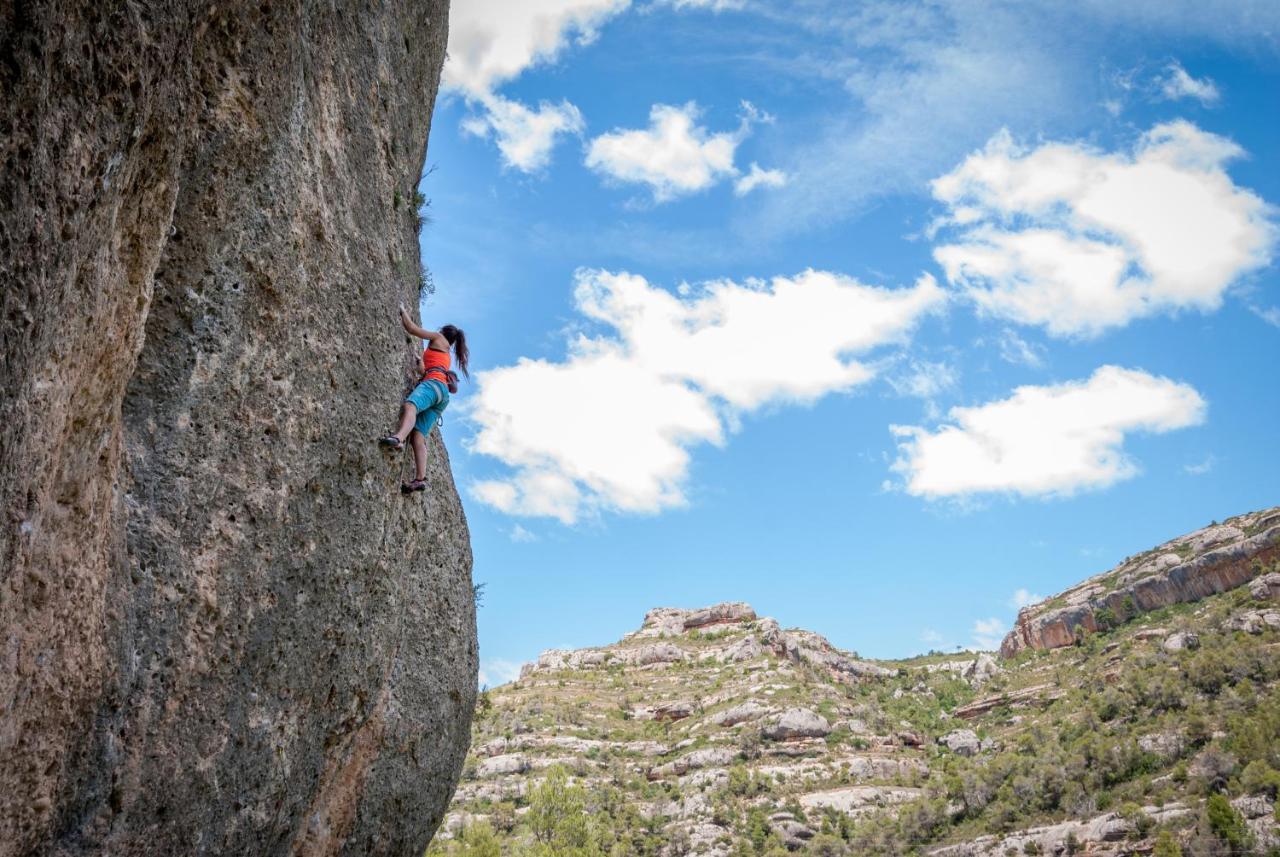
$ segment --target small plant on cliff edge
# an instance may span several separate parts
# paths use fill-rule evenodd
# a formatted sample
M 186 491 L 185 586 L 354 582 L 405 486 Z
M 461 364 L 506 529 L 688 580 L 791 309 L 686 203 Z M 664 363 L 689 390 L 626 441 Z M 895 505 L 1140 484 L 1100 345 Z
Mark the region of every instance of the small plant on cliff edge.
M 481 606 L 483 598 L 484 590 L 487 584 L 486 582 L 482 582 L 473 584 L 473 595 L 476 607 Z
M 418 288 L 419 294 L 425 293 L 429 295 L 434 294 L 435 290 L 435 286 L 433 276 L 430 270 L 424 265 L 420 264 L 418 271 Z
M 421 191 L 415 189 L 412 194 L 411 198 L 414 217 L 415 233 L 419 234 L 425 224 L 431 222 L 431 218 L 427 211 L 431 204 L 431 200 L 426 197 Z

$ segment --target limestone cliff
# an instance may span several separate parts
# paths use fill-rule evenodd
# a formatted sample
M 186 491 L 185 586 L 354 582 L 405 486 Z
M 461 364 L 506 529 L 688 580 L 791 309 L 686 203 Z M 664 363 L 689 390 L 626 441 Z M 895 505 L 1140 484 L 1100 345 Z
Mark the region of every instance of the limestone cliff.
M 444 813 L 467 749 L 475 686 L 476 648 L 469 537 L 442 445 L 434 438 L 426 501 L 398 495 L 399 463 L 379 454 L 372 441 L 393 417 L 410 351 L 396 324 L 395 306 L 416 301 L 417 245 L 411 199 L 422 162 L 447 34 L 447 0 L 390 0 L 380 3 L 46 3 L 0 4 L 0 460 L 0 854 L 406 854 L 422 849 Z
M 1238 516 L 1171 540 L 1158 547 L 1127 559 L 1113 570 L 1097 575 L 1046 601 L 1023 608 L 1001 647 L 1002 656 L 1011 657 L 1026 649 L 1047 649 L 1072 645 L 1081 629 L 1096 633 L 1104 624 L 1114 624 L 1172 604 L 1192 602 L 1245 585 L 1280 556 L 1280 506 Z

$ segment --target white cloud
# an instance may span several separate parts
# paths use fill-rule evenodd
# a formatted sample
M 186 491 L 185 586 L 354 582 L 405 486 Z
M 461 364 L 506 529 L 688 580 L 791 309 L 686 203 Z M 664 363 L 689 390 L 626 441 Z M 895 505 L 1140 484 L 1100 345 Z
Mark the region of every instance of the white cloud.
M 958 370 L 946 363 L 912 359 L 907 362 L 905 371 L 888 376 L 887 381 L 898 395 L 907 396 L 928 400 L 955 389 L 959 379 Z
M 630 0 L 523 0 L 515 4 L 508 0 L 469 0 L 450 8 L 448 54 L 443 73 L 443 86 L 477 100 L 486 97 L 502 84 L 517 77 L 527 68 L 536 64 L 554 62 L 572 41 L 582 44 L 595 40 L 602 23 L 629 8 Z
M 777 169 L 762 169 L 756 162 L 752 162 L 748 173 L 739 177 L 735 182 L 734 187 L 735 194 L 739 196 L 745 195 L 758 187 L 781 187 L 786 184 L 787 176 L 785 172 Z
M 585 124 L 578 108 L 564 99 L 558 105 L 544 100 L 535 109 L 499 95 L 496 89 L 533 65 L 555 62 L 572 41 L 582 45 L 595 39 L 603 22 L 627 9 L 631 0 L 523 0 L 517 4 L 499 0 L 470 0 L 451 8 L 449 42 L 442 84 L 445 91 L 462 95 L 478 112 L 463 121 L 463 129 L 480 137 L 494 137 L 505 166 L 528 172 L 540 171 L 549 163 L 551 151 L 562 136 L 582 133 Z
M 657 0 L 656 5 L 668 5 L 678 10 L 699 9 L 704 9 L 716 12 L 742 9 L 746 5 L 744 0 Z
M 1011 329 L 1005 328 L 1001 333 L 998 342 L 1001 358 L 1007 362 L 1032 368 L 1041 368 L 1044 363 L 1044 346 L 1028 342 Z
M 1128 433 L 1139 431 L 1161 433 L 1203 422 L 1207 404 L 1192 387 L 1136 370 L 1104 365 L 1088 379 L 1053 386 L 1019 386 L 1009 398 L 979 406 L 951 408 L 947 423 L 933 430 L 911 426 L 890 426 L 899 439 L 899 457 L 891 468 L 905 478 L 905 491 L 931 499 L 989 492 L 1036 496 L 1069 495 L 1077 491 L 1104 487 L 1137 474 L 1137 466 L 1121 449 Z
M 977 648 L 985 650 L 993 650 L 999 647 L 1007 630 L 1005 623 L 1001 619 L 993 618 L 976 620 L 972 629 L 973 641 Z
M 1266 307 L 1250 306 L 1252 312 L 1264 321 L 1273 326 L 1280 328 L 1280 307 Z
M 493 659 L 483 659 L 479 665 L 478 684 L 482 687 L 495 687 L 513 681 L 519 677 L 521 664 L 504 659 L 497 658 Z
M 808 401 L 867 382 L 876 370 L 853 358 L 881 345 L 903 341 L 921 317 L 945 301 L 943 290 L 928 276 L 909 289 L 878 289 L 840 275 L 812 270 L 767 282 L 714 281 L 673 294 L 631 274 L 582 269 L 576 276 L 575 302 L 580 313 L 609 330 L 605 335 L 573 337 L 564 361 L 525 360 L 477 375 L 478 390 L 469 403 L 471 419 L 479 426 L 470 450 L 497 458 L 514 471 L 471 487 L 476 498 L 510 514 L 554 517 L 568 524 L 602 509 L 647 513 L 682 504 L 692 446 L 723 443 L 734 419 L 766 405 Z M 803 328 L 806 334 L 789 342 L 785 361 L 767 358 L 760 347 L 774 331 Z
M 1020 147 L 1003 131 L 952 172 L 932 182 L 934 196 L 951 208 L 951 222 L 960 221 L 954 241 L 936 248 L 933 254 L 948 276 L 984 313 L 1022 323 L 1042 325 L 1057 336 L 1091 336 L 1139 317 L 1182 309 L 1213 310 L 1220 306 L 1225 290 L 1245 272 L 1268 264 L 1275 235 L 1268 205 L 1257 195 L 1232 183 L 1223 164 L 1243 153 L 1233 142 L 1180 121 L 1160 125 L 1143 135 L 1132 154 L 1104 154 L 1079 144 L 1048 143 L 1031 150 Z
M 572 104 L 564 100 L 558 105 L 543 101 L 536 110 L 492 94 L 483 99 L 484 113 L 466 118 L 462 124 L 464 131 L 481 137 L 494 136 L 505 166 L 513 167 L 525 172 L 535 172 L 546 167 L 558 137 L 567 134 L 581 134 L 585 127 L 581 112 Z
M 1211 454 L 1199 463 L 1184 465 L 1183 469 L 1187 474 L 1196 476 L 1207 474 L 1212 471 L 1216 462 L 1216 457 Z
M 830 102 L 816 123 L 789 122 L 790 139 L 786 140 L 788 185 L 738 214 L 745 242 L 831 224 L 864 212 L 872 199 L 888 194 L 909 193 L 951 166 L 1013 116 L 1022 128 L 1063 128 L 1072 133 L 1089 133 L 1098 123 L 1098 74 L 1117 56 L 1116 44 L 1142 44 L 1147 52 L 1208 46 L 1228 51 L 1272 51 L 1280 20 L 1280 4 L 1255 2 L 1228 4 L 1146 0 L 1123 3 L 1099 0 L 1067 4 L 1051 0 L 951 2 L 924 5 L 893 0 L 799 0 L 783 4 L 751 3 L 751 13 L 769 19 L 751 61 L 785 81 L 806 85 L 817 79 L 848 91 L 846 103 Z
M 713 133 L 697 123 L 702 113 L 694 101 L 681 106 L 654 104 L 650 111 L 648 129 L 617 129 L 594 138 L 589 145 L 585 161 L 587 167 L 617 182 L 647 185 L 657 203 L 707 189 L 723 180 L 739 176 L 735 161 L 737 147 L 749 133 L 753 124 L 773 122 L 773 117 L 744 101 L 741 122 L 735 130 Z M 785 183 L 785 175 L 776 170 L 763 170 L 753 163 L 751 172 L 737 183 L 739 196 L 760 185 L 777 185 Z
M 1031 592 L 1025 588 L 1018 588 L 1010 599 L 1009 604 L 1013 609 L 1018 610 L 1033 604 L 1036 604 L 1044 600 L 1045 596 Z
M 1197 79 L 1188 74 L 1179 63 L 1174 62 L 1168 65 L 1163 76 L 1158 77 L 1156 83 L 1159 89 L 1160 97 L 1166 100 L 1176 100 L 1184 98 L 1192 98 L 1207 106 L 1216 103 L 1220 97 L 1220 93 L 1215 83 L 1209 78 Z
M 921 641 L 927 644 L 934 645 L 940 644 L 944 639 L 943 635 L 934 629 L 930 628 L 926 628 L 921 633 L 920 637 Z
M 537 541 L 537 536 L 533 533 L 518 523 L 513 526 L 510 532 L 510 538 L 512 542 L 519 543 L 528 543 Z

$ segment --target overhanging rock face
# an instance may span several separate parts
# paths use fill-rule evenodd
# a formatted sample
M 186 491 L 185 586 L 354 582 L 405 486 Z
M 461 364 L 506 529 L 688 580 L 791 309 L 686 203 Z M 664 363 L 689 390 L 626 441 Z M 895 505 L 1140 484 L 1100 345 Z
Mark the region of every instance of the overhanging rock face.
M 1280 506 L 1242 515 L 1177 538 L 1126 561 L 1111 571 L 1098 575 L 1046 601 L 1021 609 L 1016 623 L 1001 645 L 1001 655 L 1011 657 L 1026 649 L 1056 648 L 1073 644 L 1081 630 L 1098 631 L 1102 624 L 1099 617 L 1107 611 L 1115 622 L 1173 604 L 1191 602 L 1243 586 L 1280 560 Z
M 448 6 L 443 0 L 392 0 L 377 4 L 194 3 L 118 4 L 67 1 L 0 9 L 0 376 L 0 575 L 0 854 L 419 854 L 442 817 L 467 751 L 477 662 L 469 537 L 443 446 L 434 438 L 426 501 L 399 496 L 400 461 L 384 457 L 371 442 L 394 417 L 411 351 L 398 328 L 395 306 L 416 300 L 417 245 L 412 205 L 445 49 Z

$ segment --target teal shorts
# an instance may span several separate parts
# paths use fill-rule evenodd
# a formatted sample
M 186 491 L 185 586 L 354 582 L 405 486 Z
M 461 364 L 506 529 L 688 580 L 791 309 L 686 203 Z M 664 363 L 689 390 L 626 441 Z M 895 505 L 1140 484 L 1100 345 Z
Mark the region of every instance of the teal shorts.
M 424 380 L 418 384 L 406 399 L 418 409 L 414 429 L 426 437 L 440 419 L 450 400 L 450 395 L 446 386 L 438 380 Z

